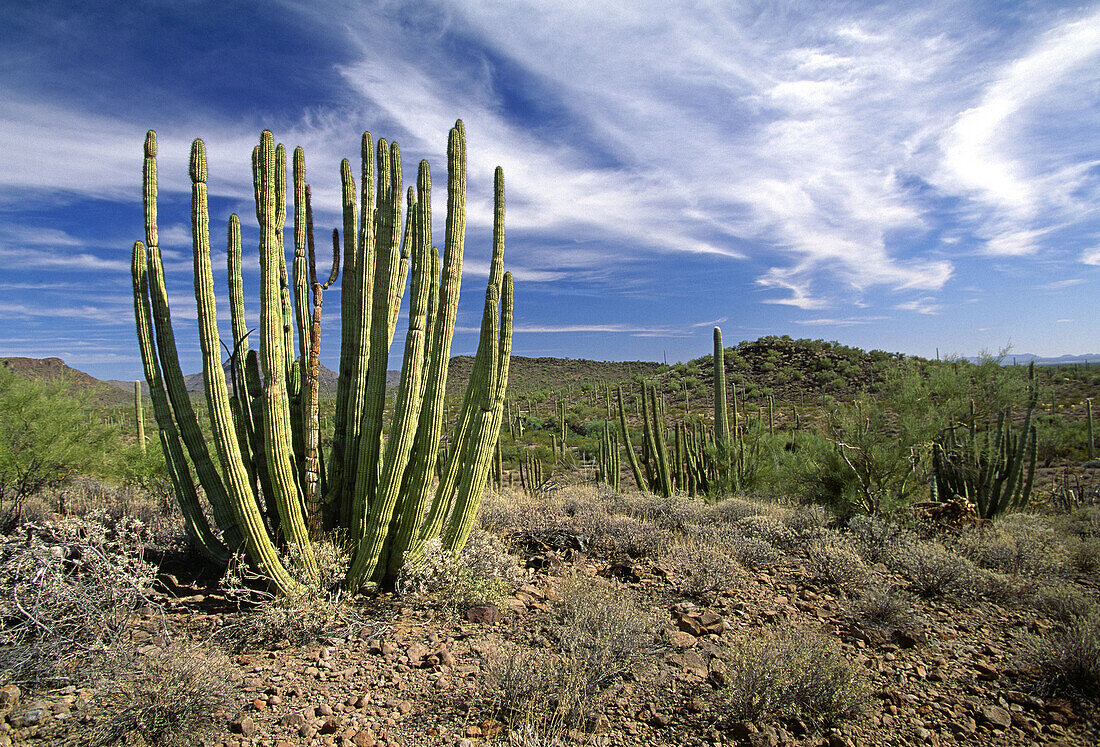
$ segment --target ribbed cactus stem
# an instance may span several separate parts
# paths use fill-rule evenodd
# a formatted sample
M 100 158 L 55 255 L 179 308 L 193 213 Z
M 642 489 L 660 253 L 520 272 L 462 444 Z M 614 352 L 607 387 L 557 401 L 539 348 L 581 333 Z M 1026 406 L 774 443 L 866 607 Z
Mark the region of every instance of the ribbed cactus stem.
M 1087 441 L 1087 456 L 1089 461 L 1095 460 L 1095 445 L 1093 425 L 1092 404 L 1092 400 L 1090 397 L 1086 402 Z
M 134 381 L 134 403 L 136 427 L 137 442 L 142 453 L 146 453 L 146 446 L 141 386 L 140 381 Z
M 730 439 L 729 424 L 727 416 L 726 384 L 724 358 L 724 349 L 721 329 L 714 326 L 713 335 L 714 429 L 720 479 L 726 474 L 730 459 Z
M 625 450 L 627 454 L 631 469 L 637 488 L 642 491 L 649 491 L 649 486 L 643 475 L 638 458 L 633 449 L 626 419 L 622 387 L 618 386 L 617 393 L 619 422 Z
M 306 235 L 308 279 L 312 294 L 312 311 L 309 334 L 308 359 L 306 366 L 306 386 L 303 398 L 304 432 L 304 449 L 303 470 L 307 525 L 311 541 L 317 542 L 321 537 L 324 526 L 324 517 L 322 513 L 320 464 L 319 457 L 320 438 L 318 397 L 319 387 L 319 355 L 323 292 L 335 282 L 339 269 L 340 247 L 338 234 L 334 229 L 333 238 L 333 263 L 328 280 L 323 285 L 317 281 L 311 194 L 309 185 L 304 186 L 305 231 Z
M 155 133 L 150 130 L 146 136 L 143 187 L 147 257 L 147 284 L 156 343 L 164 384 L 179 431 L 195 469 L 199 482 L 211 504 L 214 518 L 230 550 L 236 550 L 244 541 L 234 516 L 225 487 L 217 470 L 212 461 L 185 385 L 176 347 L 158 240 L 157 217 L 157 145 Z
M 369 506 L 376 496 L 381 462 L 381 441 L 385 403 L 391 309 L 394 298 L 393 290 L 394 276 L 398 268 L 398 253 L 401 234 L 401 212 L 402 190 L 399 148 L 396 143 L 389 145 L 385 139 L 379 139 L 377 147 L 378 191 L 375 216 L 376 234 L 376 249 L 369 340 L 370 356 L 366 373 L 366 389 L 363 407 L 354 485 L 350 514 L 349 529 L 353 541 L 364 536 Z
M 286 359 L 282 278 L 284 277 L 285 256 L 281 256 L 281 243 L 277 234 L 280 212 L 276 200 L 278 177 L 276 170 L 276 151 L 272 134 L 265 130 L 261 138 L 259 162 L 260 168 L 260 248 L 261 270 L 260 359 L 263 376 L 263 419 L 264 453 L 275 506 L 286 538 L 296 552 L 307 579 L 316 580 L 317 568 L 298 494 L 297 479 L 291 449 L 292 439 L 286 381 Z
M 293 265 L 294 307 L 298 338 L 298 347 L 300 358 L 304 363 L 309 360 L 311 338 L 310 331 L 310 271 L 307 260 L 307 223 L 306 190 L 304 153 L 301 147 L 295 147 L 293 155 L 294 215 L 294 256 Z
M 196 139 L 192 146 L 191 162 L 192 196 L 192 224 L 195 294 L 198 312 L 200 346 L 202 350 L 204 387 L 211 420 L 211 429 L 222 466 L 227 490 L 239 525 L 244 528 L 245 544 L 250 556 L 256 561 L 267 578 L 284 594 L 301 589 L 299 583 L 288 573 L 279 558 L 277 550 L 268 536 L 258 509 L 248 472 L 244 464 L 232 418 L 224 372 L 221 363 L 213 279 L 210 258 L 209 229 L 206 180 L 207 168 L 204 143 Z
M 147 260 L 144 244 L 139 241 L 133 245 L 132 262 L 132 278 L 137 335 L 144 373 L 149 389 L 166 464 L 180 506 L 188 536 L 199 552 L 218 564 L 227 563 L 230 556 L 228 549 L 211 530 L 204 513 L 182 448 L 163 380 L 155 346 L 147 280 Z

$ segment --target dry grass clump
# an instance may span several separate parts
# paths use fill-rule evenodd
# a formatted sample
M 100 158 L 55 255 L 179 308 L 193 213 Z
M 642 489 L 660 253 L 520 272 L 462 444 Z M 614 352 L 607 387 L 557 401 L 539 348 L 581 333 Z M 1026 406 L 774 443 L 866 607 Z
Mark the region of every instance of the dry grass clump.
M 731 524 L 747 517 L 760 515 L 771 516 L 780 520 L 789 513 L 789 510 L 774 504 L 757 502 L 737 497 L 726 497 L 709 506 L 704 513 L 704 519 L 710 522 Z
M 866 676 L 860 667 L 844 657 L 836 641 L 818 633 L 787 628 L 774 633 L 761 633 L 748 637 L 734 648 L 734 656 L 727 666 L 727 686 L 715 693 L 714 701 L 717 712 L 730 721 L 796 718 L 823 725 L 830 725 L 862 713 L 869 699 L 870 689 Z
M 766 568 L 775 565 L 783 556 L 782 552 L 764 539 L 742 534 L 737 527 L 720 524 L 701 526 L 698 531 L 699 536 L 729 552 L 741 564 L 756 569 Z
M 1094 700 L 1100 699 L 1100 613 L 1094 610 L 1091 614 L 1068 621 L 1065 625 L 1042 637 L 1032 636 L 1025 643 L 1023 659 L 1025 663 L 1038 669 L 1042 677 L 1042 683 L 1049 691 L 1069 691 Z
M 740 585 L 745 577 L 745 572 L 725 548 L 707 540 L 697 538 L 684 540 L 674 545 L 661 556 L 662 566 L 676 578 L 676 588 L 692 597 L 702 598 L 733 589 Z
M 1067 559 L 1067 564 L 1069 568 L 1079 573 L 1093 575 L 1100 574 L 1100 538 L 1073 538 L 1066 547 Z
M 478 517 L 480 525 L 485 530 L 500 533 L 550 524 L 564 513 L 560 502 L 551 498 L 527 496 L 522 490 L 514 489 L 495 490 L 487 487 L 484 491 Z
M 483 689 L 491 699 L 494 714 L 509 724 L 511 743 L 525 745 L 550 744 L 569 728 L 581 726 L 598 711 L 609 688 L 653 653 L 651 625 L 647 615 L 638 608 L 633 597 L 625 587 L 597 579 L 569 579 L 558 588 L 563 598 L 557 610 L 560 616 L 553 632 L 558 641 L 553 648 L 535 649 L 508 643 L 487 656 Z
M 140 737 L 142 744 L 161 746 L 197 744 L 202 734 L 212 731 L 215 724 L 209 715 L 225 703 L 230 667 L 225 657 L 214 651 L 204 651 L 192 646 L 175 645 L 165 649 L 147 650 L 127 657 L 99 697 L 109 703 L 109 713 L 95 722 L 86 741 L 96 747 L 132 742 L 133 737 Z
M 630 516 L 614 516 L 608 515 L 601 519 L 597 513 L 590 513 L 579 517 L 581 531 L 587 535 L 595 548 L 617 554 L 625 554 L 635 558 L 645 557 L 654 558 L 659 557 L 677 542 L 682 535 L 648 521 Z
M 1032 603 L 1036 610 L 1059 622 L 1067 623 L 1086 616 L 1097 611 L 1097 603 L 1088 597 L 1077 587 L 1069 584 L 1059 583 L 1041 587 L 1036 591 L 1032 598 Z
M 782 521 L 795 537 L 803 541 L 823 536 L 827 530 L 830 519 L 827 509 L 821 504 L 807 504 L 797 508 L 784 517 Z
M 774 516 L 764 515 L 754 515 L 738 520 L 732 527 L 744 537 L 765 541 L 770 545 L 786 552 L 791 552 L 800 546 L 794 533 L 788 528 L 784 522 Z
M 0 680 L 38 688 L 76 681 L 100 672 L 114 658 L 123 641 L 128 620 L 140 606 L 155 606 L 149 594 L 156 569 L 142 559 L 142 526 L 137 522 L 112 519 L 104 514 L 96 521 L 68 517 L 52 525 L 24 524 L 18 534 L 0 539 L 0 612 L 5 622 L 0 635 Z
M 808 570 L 817 579 L 833 585 L 846 592 L 852 592 L 864 587 L 870 582 L 870 572 L 855 548 L 840 535 L 831 534 L 811 543 L 806 551 L 808 558 Z
M 666 497 L 649 493 L 636 493 L 629 498 L 625 507 L 629 514 L 663 529 L 681 531 L 692 525 L 699 524 L 706 511 L 707 507 L 700 499 L 681 494 Z
M 438 539 L 428 542 L 424 548 L 423 557 L 404 566 L 398 580 L 398 589 L 402 594 L 414 597 L 438 607 L 451 615 L 478 604 L 502 605 L 519 570 L 515 558 L 508 554 L 494 535 L 481 530 L 476 530 L 471 533 L 464 550 L 457 552 L 445 550 Z

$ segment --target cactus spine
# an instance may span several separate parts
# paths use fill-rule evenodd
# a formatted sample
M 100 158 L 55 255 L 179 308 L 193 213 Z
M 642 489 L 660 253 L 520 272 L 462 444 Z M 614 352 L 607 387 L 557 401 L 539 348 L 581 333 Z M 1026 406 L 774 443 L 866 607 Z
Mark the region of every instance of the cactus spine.
M 259 351 L 249 350 L 240 277 L 240 227 L 235 215 L 229 225 L 229 286 L 234 346 L 231 352 L 232 398 L 222 368 L 210 258 L 205 149 L 200 140 L 191 147 L 192 221 L 196 295 L 207 407 L 221 470 L 214 468 L 182 384 L 157 246 L 155 133 L 147 136 L 144 187 L 148 257 L 141 242 L 134 244 L 134 297 L 140 347 L 166 455 L 190 532 L 207 555 L 224 561 L 228 551 L 206 524 L 175 429 L 177 423 L 227 544 L 245 548 L 251 561 L 285 594 L 315 581 L 317 572 L 311 542 L 327 527 L 342 526 L 356 547 L 346 583 L 354 590 L 372 581 L 392 583 L 401 564 L 442 531 L 448 548 L 460 549 L 469 533 L 488 475 L 501 422 L 510 355 L 513 293 L 511 274 L 503 272 L 503 175 L 496 173 L 493 258 L 474 370 L 438 488 L 432 490 L 442 433 L 443 400 L 460 284 L 465 224 L 465 137 L 459 121 L 449 137 L 447 236 L 442 266 L 430 232 L 430 174 L 422 162 L 415 190 L 409 190 L 407 218 L 402 231 L 400 154 L 397 145 L 378 140 L 376 183 L 371 135 L 364 133 L 361 205 L 347 161 L 343 165 L 344 239 L 341 355 L 333 448 L 326 465 L 320 458 L 317 401 L 322 293 L 337 277 L 339 234 L 335 232 L 334 270 L 324 285 L 316 277 L 310 192 L 301 149 L 294 150 L 294 260 L 290 282 L 282 236 L 287 197 L 286 152 L 266 130 L 253 154 L 254 189 L 260 233 L 261 289 Z M 407 276 L 412 271 L 409 323 L 400 381 L 387 438 L 383 438 L 387 359 Z M 290 545 L 297 568 L 284 567 L 274 546 L 280 536 Z

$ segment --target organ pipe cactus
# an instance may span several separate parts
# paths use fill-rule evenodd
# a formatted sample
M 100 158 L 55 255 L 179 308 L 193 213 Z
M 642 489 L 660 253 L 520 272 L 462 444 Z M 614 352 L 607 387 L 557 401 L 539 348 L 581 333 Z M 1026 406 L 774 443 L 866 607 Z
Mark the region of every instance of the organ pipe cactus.
M 283 241 L 287 196 L 285 151 L 266 130 L 253 154 L 254 191 L 260 234 L 260 319 L 257 350 L 249 349 L 254 332 L 245 325 L 239 219 L 229 220 L 229 304 L 234 345 L 229 346 L 232 395 L 222 365 L 210 255 L 206 153 L 201 139 L 193 142 L 191 158 L 194 278 L 206 400 L 218 465 L 211 458 L 183 382 L 172 329 L 157 233 L 156 136 L 151 130 L 146 139 L 144 177 L 145 241 L 134 244 L 132 269 L 139 346 L 166 457 L 191 538 L 206 555 L 220 562 L 239 549 L 285 594 L 317 581 L 312 545 L 325 529 L 344 529 L 354 550 L 346 584 L 356 590 L 370 583 L 392 584 L 404 561 L 417 559 L 426 541 L 442 536 L 446 548 L 460 550 L 469 534 L 488 475 L 501 422 L 510 355 L 513 295 L 511 274 L 503 271 L 504 229 L 503 174 L 495 174 L 493 252 L 477 354 L 451 446 L 441 463 L 443 400 L 460 287 L 465 228 L 466 155 L 464 126 L 458 121 L 449 136 L 446 231 L 443 258 L 432 244 L 429 166 L 421 161 L 416 186 L 403 195 L 399 146 L 363 133 L 361 182 L 358 196 L 349 162 L 342 162 L 343 256 L 341 353 L 332 452 L 321 460 L 317 402 L 322 292 L 335 281 L 341 253 L 339 230 L 334 231 L 334 267 L 326 283 L 316 280 L 311 200 L 301 148 L 293 153 L 294 257 L 289 275 Z M 399 385 L 387 436 L 384 419 L 388 354 L 410 270 L 409 323 Z M 207 524 L 180 440 L 212 509 L 218 532 Z M 287 568 L 278 550 L 285 542 L 296 564 Z
M 714 401 L 714 430 L 718 468 L 722 479 L 726 476 L 731 456 L 731 445 L 729 423 L 727 417 L 726 388 L 724 357 L 724 349 L 721 328 L 715 327 L 713 331 Z
M 1093 425 L 1092 398 L 1086 399 L 1087 442 L 1087 458 L 1091 461 L 1095 459 L 1095 445 Z
M 144 454 L 146 450 L 146 445 L 144 423 L 142 397 L 140 381 L 134 381 L 134 400 L 137 440 L 140 450 Z
M 1037 401 L 1037 388 L 1032 367 L 1029 376 L 1029 393 L 1024 421 L 1020 432 L 1013 431 L 1010 411 L 999 412 L 995 428 L 988 428 L 980 436 L 973 421 L 951 427 L 934 440 L 933 447 L 933 466 L 935 497 L 944 502 L 958 495 L 974 503 L 981 518 L 990 519 L 1010 509 L 1023 508 L 1027 503 L 1032 489 L 1037 458 L 1037 431 L 1031 420 Z

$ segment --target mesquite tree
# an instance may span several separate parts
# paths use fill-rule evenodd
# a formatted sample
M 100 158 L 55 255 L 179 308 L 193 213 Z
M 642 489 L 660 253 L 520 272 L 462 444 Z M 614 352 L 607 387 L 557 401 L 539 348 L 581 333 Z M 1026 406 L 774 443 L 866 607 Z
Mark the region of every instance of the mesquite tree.
M 466 153 L 464 127 L 459 120 L 449 136 L 446 231 L 443 256 L 432 245 L 430 168 L 421 161 L 415 188 L 408 188 L 403 222 L 400 148 L 364 132 L 359 194 L 347 159 L 341 165 L 343 216 L 340 365 L 331 452 L 323 459 L 318 447 L 317 380 L 322 291 L 335 280 L 341 246 L 334 230 L 334 267 L 326 284 L 317 282 L 304 155 L 299 147 L 293 154 L 294 259 L 289 277 L 282 236 L 287 212 L 286 151 L 266 130 L 252 156 L 259 248 L 261 297 L 258 351 L 250 349 L 251 332 L 245 323 L 239 218 L 230 216 L 227 243 L 232 346 L 219 340 L 210 256 L 206 152 L 202 140 L 193 141 L 191 158 L 194 276 L 206 402 L 216 454 L 211 456 L 183 381 L 174 339 L 158 239 L 156 137 L 151 130 L 146 137 L 144 176 L 145 241 L 134 244 L 132 265 L 138 341 L 163 448 L 190 536 L 203 554 L 219 562 L 240 549 L 282 593 L 318 579 L 312 541 L 336 529 L 354 546 L 346 583 L 355 590 L 370 582 L 391 584 L 406 558 L 415 558 L 427 541 L 440 536 L 447 550 L 464 546 L 480 503 L 502 417 L 511 343 L 513 291 L 511 274 L 503 271 L 503 172 L 496 168 L 493 251 L 476 358 L 458 420 L 440 461 L 446 381 L 460 287 L 465 228 Z M 389 351 L 410 269 L 408 333 L 392 417 L 384 421 Z M 208 499 L 216 527 L 210 527 L 199 498 L 199 487 Z M 221 349 L 230 351 L 228 384 Z M 288 569 L 282 549 L 297 561 Z

